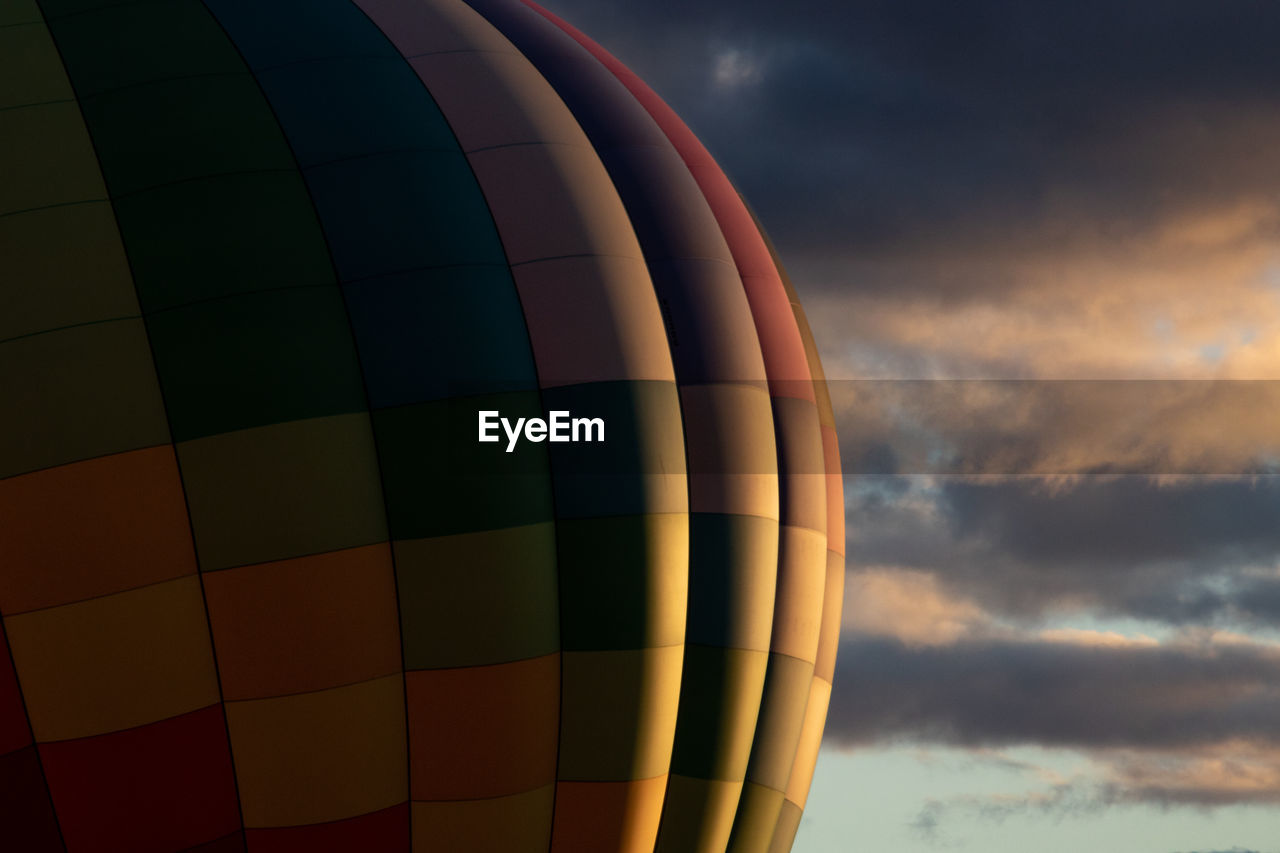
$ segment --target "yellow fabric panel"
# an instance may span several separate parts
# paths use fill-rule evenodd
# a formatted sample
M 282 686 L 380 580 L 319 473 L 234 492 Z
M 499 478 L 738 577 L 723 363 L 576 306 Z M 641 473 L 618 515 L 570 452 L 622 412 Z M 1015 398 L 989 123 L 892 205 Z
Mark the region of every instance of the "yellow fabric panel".
M 546 853 L 551 833 L 555 787 L 547 785 L 529 792 L 491 799 L 412 803 L 412 832 L 414 853 L 442 853 L 449 851 L 472 853 Z
M 816 764 L 830 701 L 832 686 L 828 681 L 815 677 L 812 682 L 794 765 L 785 793 L 787 799 L 804 809 Z
M 6 286 L 0 289 L 0 341 L 77 324 L 135 316 L 139 313 L 134 287 L 111 207 L 105 200 L 43 209 L 0 217 L 0 257 L 4 258 Z
M 178 446 L 201 568 L 207 570 L 265 562 L 385 541 L 387 537 L 385 512 L 369 414 L 361 413 L 315 418 L 241 430 L 184 442 Z
M 0 418 L 0 478 L 90 458 L 169 443 L 169 431 L 145 331 L 141 319 L 128 319 L 76 327 L 0 343 L 0 397 L 22 416 Z
M 555 526 L 551 523 L 394 542 L 404 633 L 405 666 L 409 669 L 464 667 L 518 661 L 555 653 L 559 643 Z
M 833 682 L 841 630 L 841 622 L 844 596 L 845 574 L 845 559 L 842 554 L 829 550 L 827 554 L 827 564 L 826 587 L 823 599 L 822 622 L 819 634 L 818 650 L 815 659 L 815 677 L 826 679 L 829 683 Z
M 339 688 L 277 698 L 227 702 L 226 711 L 245 827 L 259 828 L 328 822 L 374 812 L 405 801 L 408 797 L 403 680 L 399 674 Z
M 683 644 L 659 648 L 616 651 L 564 652 L 559 779 L 571 781 L 629 781 L 650 778 L 668 772 L 677 711 L 683 656 Z
M 118 594 L 6 618 L 5 625 L 36 739 L 43 742 L 90 736 L 126 729 L 187 713 L 216 703 L 219 697 L 199 581 L 190 576 Z
M 775 606 L 771 651 L 813 663 L 817 652 L 827 577 L 826 536 L 811 529 L 780 526 L 779 581 Z
M 7 164 L 5 181 L 0 184 L 0 215 L 42 207 L 105 198 L 106 191 L 94 152 L 78 106 L 75 102 L 56 102 L 15 108 L 5 111 L 5 120 L 0 125 L 0 162 Z

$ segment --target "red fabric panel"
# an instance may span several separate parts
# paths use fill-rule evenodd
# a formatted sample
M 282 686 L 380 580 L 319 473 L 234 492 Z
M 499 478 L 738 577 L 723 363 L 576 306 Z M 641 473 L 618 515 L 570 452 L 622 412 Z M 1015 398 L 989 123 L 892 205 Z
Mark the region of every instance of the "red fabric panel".
M 42 773 L 36 747 L 30 746 L 0 757 L 0 849 L 33 853 L 48 853 L 64 850 Z
M 0 756 L 26 746 L 32 742 L 31 729 L 26 715 L 5 636 L 0 631 Z
M 41 744 L 40 753 L 68 847 L 77 851 L 129 851 L 133 853 L 165 853 L 201 845 L 236 832 L 241 825 L 222 706 L 216 705 L 134 729 L 81 739 Z

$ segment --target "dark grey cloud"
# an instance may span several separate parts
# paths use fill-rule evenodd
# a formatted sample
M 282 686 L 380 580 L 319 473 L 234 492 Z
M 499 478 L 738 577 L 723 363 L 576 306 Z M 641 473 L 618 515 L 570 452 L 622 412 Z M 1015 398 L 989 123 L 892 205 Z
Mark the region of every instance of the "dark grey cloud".
M 1165 483 L 1143 477 L 1084 477 L 1062 485 L 1036 477 L 996 480 L 895 476 L 851 477 L 846 488 L 847 548 L 852 569 L 889 567 L 929 573 L 953 598 L 975 602 L 991 615 L 1031 623 L 1053 612 L 1150 620 L 1178 627 L 1209 626 L 1238 630 L 1280 627 L 1280 477 L 1233 480 L 1187 478 Z
M 629 63 L 681 112 L 751 199 L 788 256 L 801 260 L 833 252 L 845 257 L 898 251 L 931 243 L 1051 244 L 1085 230 L 1124 240 L 1180 207 L 1218 203 L 1280 187 L 1280 161 L 1270 155 L 1280 141 L 1280 121 L 1271 109 L 1280 90 L 1280 6 L 1263 0 L 1042 3 L 990 0 L 961 4 L 932 0 L 779 3 L 743 0 L 698 3 L 550 0 L 546 5 L 570 19 Z M 733 51 L 759 74 L 737 88 L 714 86 L 716 65 Z M 882 277 L 862 275 L 857 286 L 900 290 L 942 283 L 900 278 L 888 269 Z
M 849 637 L 842 643 L 826 737 L 840 745 L 856 745 L 905 739 L 969 747 L 1029 744 L 1090 749 L 1102 748 L 1185 749 L 1235 739 L 1280 745 L 1280 655 L 1254 646 L 1173 647 L 1099 646 L 1044 642 L 984 641 L 913 649 L 892 640 Z

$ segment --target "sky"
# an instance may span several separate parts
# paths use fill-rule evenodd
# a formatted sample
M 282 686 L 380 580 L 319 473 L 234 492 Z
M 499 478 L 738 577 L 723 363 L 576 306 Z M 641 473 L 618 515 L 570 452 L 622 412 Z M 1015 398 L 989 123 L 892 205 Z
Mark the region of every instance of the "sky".
M 790 1 L 543 0 L 626 62 L 689 122 L 757 211 L 801 293 L 831 380 L 845 461 L 849 564 L 842 642 L 830 719 L 796 853 L 863 851 L 1124 851 L 1128 853 L 1280 853 L 1280 295 L 1280 3 L 1242 0 L 969 0 Z

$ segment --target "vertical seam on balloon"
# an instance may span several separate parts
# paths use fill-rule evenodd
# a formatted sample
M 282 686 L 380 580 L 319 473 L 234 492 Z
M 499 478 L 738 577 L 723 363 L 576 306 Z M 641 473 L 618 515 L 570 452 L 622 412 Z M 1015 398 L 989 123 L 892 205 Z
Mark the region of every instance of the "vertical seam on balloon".
M 176 470 L 183 496 L 183 502 L 200 591 L 216 684 L 218 691 L 218 703 L 222 713 L 227 752 L 230 765 L 241 837 L 247 848 L 247 837 L 226 705 L 204 581 L 187 490 L 173 430 L 173 425 L 159 373 L 155 351 L 147 321 L 147 312 L 143 306 L 134 272 L 129 243 L 119 223 L 114 201 L 90 123 L 85 116 L 77 93 L 77 106 L 105 187 L 113 221 L 138 304 L 160 401 L 163 408 Z M 66 65 L 65 57 L 53 28 L 49 26 L 49 35 L 63 64 L 66 75 L 73 92 L 77 91 L 76 81 Z M 36 0 L 43 14 L 43 0 Z
M 485 205 L 485 209 L 502 250 L 512 288 L 521 307 L 521 319 L 525 329 L 525 339 L 528 344 L 529 361 L 537 374 L 537 364 L 534 354 L 527 313 L 514 277 L 512 264 L 493 213 L 468 153 L 464 149 L 448 116 L 431 92 L 430 88 L 409 59 L 398 48 L 374 18 L 355 0 L 349 0 L 382 36 L 409 69 L 438 110 L 442 120 L 450 131 Z M 552 781 L 551 825 L 548 835 L 548 849 L 554 836 L 555 801 L 558 793 L 559 763 L 563 726 L 563 705 L 564 659 L 561 585 L 560 580 L 561 546 L 559 513 L 555 512 L 551 523 L 556 555 L 557 621 L 559 682 L 557 689 L 560 699 L 557 712 L 558 720 L 556 747 L 556 771 Z M 548 452 L 546 470 L 554 508 L 557 502 L 551 458 Z M 540 375 L 537 391 L 540 409 L 547 411 Z
M 333 285 L 341 298 L 351 340 L 353 356 L 359 372 L 371 437 L 374 462 L 377 469 L 396 611 L 396 624 L 400 650 L 400 669 L 405 745 L 405 803 L 408 846 L 412 850 L 412 806 L 411 753 L 409 747 L 410 730 L 407 691 L 407 672 L 405 662 L 403 620 L 401 612 L 399 581 L 386 492 L 386 480 L 373 419 L 373 406 L 344 286 L 327 235 L 323 231 L 323 219 L 315 202 L 310 183 L 287 131 L 255 70 L 219 17 L 205 0 L 198 0 L 213 22 L 223 33 L 228 43 L 242 62 L 273 119 L 283 143 L 287 147 L 320 230 L 334 281 Z
M 62 848 L 66 851 L 66 844 L 56 806 L 48 780 L 28 710 L 12 647 L 8 640 L 6 618 L 0 613 L 0 641 L 5 644 L 16 689 L 31 740 L 30 746 L 36 758 L 46 796 Z

